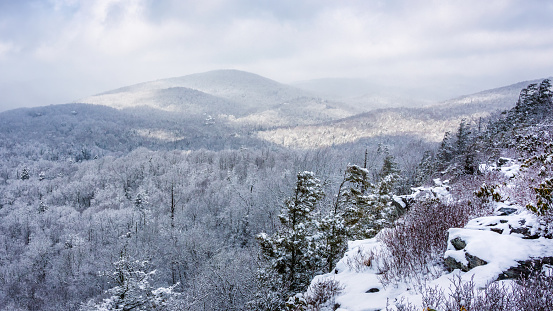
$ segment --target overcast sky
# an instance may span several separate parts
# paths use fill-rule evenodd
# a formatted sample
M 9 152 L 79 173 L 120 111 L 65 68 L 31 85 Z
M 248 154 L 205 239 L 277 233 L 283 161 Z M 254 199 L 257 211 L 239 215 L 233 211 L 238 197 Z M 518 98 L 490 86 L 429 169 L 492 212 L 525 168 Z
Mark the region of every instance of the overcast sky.
M 454 96 L 500 86 L 524 80 L 553 76 L 553 1 L 541 0 L 450 0 L 423 1 L 411 0 L 374 1 L 368 0 L 136 0 L 0 0 L 0 111 L 17 107 L 67 103 L 86 96 L 135 83 L 219 69 L 238 69 L 252 72 L 285 83 L 327 77 L 367 78 L 377 84 L 402 86 L 427 90 L 442 89 L 439 93 Z

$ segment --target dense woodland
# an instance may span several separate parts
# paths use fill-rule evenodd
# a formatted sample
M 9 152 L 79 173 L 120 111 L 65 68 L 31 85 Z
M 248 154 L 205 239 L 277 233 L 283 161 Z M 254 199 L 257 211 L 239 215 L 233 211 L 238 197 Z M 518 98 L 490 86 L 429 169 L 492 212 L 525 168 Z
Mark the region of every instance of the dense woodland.
M 448 226 L 461 225 L 472 217 L 484 214 L 495 187 L 503 182 L 499 176 L 481 173 L 478 164 L 495 162 L 500 157 L 516 158 L 525 163 L 526 170 L 510 200 L 520 200 L 542 218 L 547 227 L 543 235 L 551 235 L 552 151 L 551 86 L 548 79 L 523 89 L 514 108 L 485 118 L 462 121 L 456 132 L 446 133 L 441 144 L 434 144 L 409 136 L 380 137 L 316 150 L 294 150 L 263 142 L 244 131 L 235 136 L 226 129 L 164 115 L 124 114 L 107 107 L 76 104 L 17 110 L 3 113 L 0 144 L 0 310 L 273 310 L 309 308 L 289 301 L 290 297 L 305 290 L 315 275 L 330 272 L 346 250 L 347 241 L 375 236 L 383 228 L 396 228 L 388 237 L 394 241 L 409 240 L 401 233 L 433 241 L 419 258 L 413 258 L 421 268 L 430 260 L 439 260 Z M 445 208 L 441 202 L 416 203 L 406 210 L 393 202 L 393 195 L 409 194 L 411 187 L 430 183 L 436 177 L 450 180 L 457 202 Z M 445 210 L 460 215 L 451 222 L 435 223 L 437 234 L 434 240 L 426 238 L 419 227 L 404 227 L 421 220 L 421 213 L 437 213 Z M 187 137 L 165 140 L 140 135 L 139 128 L 157 128 Z M 384 275 L 391 283 L 400 273 L 391 268 Z M 397 267 L 397 255 L 390 253 L 390 267 Z M 406 274 L 423 271 L 404 269 Z

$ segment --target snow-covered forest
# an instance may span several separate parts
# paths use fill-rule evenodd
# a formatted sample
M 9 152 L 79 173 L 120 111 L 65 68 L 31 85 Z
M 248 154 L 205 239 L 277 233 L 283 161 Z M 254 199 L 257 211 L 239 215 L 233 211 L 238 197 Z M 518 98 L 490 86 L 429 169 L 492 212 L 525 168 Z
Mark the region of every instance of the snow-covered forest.
M 379 111 L 360 120 L 345 113 L 347 107 L 282 88 L 292 105 L 269 104 L 267 110 L 253 111 L 250 105 L 264 94 L 278 94 L 272 91 L 252 93 L 242 115 L 230 116 L 232 103 L 187 89 L 182 93 L 171 84 L 165 94 L 205 99 L 228 110 L 224 115 L 198 109 L 194 114 L 142 104 L 116 109 L 97 104 L 71 104 L 7 111 L 0 115 L 0 310 L 422 310 L 551 310 L 553 306 L 549 265 L 553 264 L 551 216 L 553 129 L 551 90 L 549 79 L 523 86 L 518 99 L 510 103 L 471 103 L 466 113 L 460 104 L 445 103 L 439 116 L 418 118 L 416 130 L 407 130 L 413 123 L 397 123 L 387 117 L 400 110 Z M 340 127 L 369 133 L 375 122 L 388 122 L 393 131 L 355 135 L 342 141 L 332 137 L 332 130 Z M 324 147 L 315 148 L 304 141 L 304 126 L 319 127 Z M 128 90 L 101 94 L 102 105 Z M 278 142 L 294 132 L 300 147 Z M 513 249 L 511 258 L 506 250 L 482 251 L 491 244 Z M 327 109 L 310 120 L 305 117 L 322 107 Z M 226 101 L 241 97 L 225 89 Z M 294 113 L 295 106 L 301 106 L 296 120 L 285 119 Z M 442 136 L 441 144 L 428 138 Z M 513 109 L 493 112 L 498 106 Z M 203 107 L 197 102 L 190 102 L 190 107 Z

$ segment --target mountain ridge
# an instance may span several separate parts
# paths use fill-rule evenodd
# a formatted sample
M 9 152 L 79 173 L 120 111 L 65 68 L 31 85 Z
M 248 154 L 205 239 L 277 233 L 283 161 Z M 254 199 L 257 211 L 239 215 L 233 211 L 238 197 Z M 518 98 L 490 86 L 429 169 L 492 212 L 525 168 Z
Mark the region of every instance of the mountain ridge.
M 182 107 L 194 107 L 193 113 L 222 115 L 222 118 L 232 123 L 247 124 L 266 127 L 316 123 L 322 121 L 337 119 L 352 115 L 357 111 L 345 104 L 324 100 L 309 93 L 258 75 L 238 70 L 219 70 L 208 72 L 147 82 L 124 87 L 98 94 L 79 100 L 80 103 L 99 104 L 121 109 L 144 106 L 167 111 L 186 113 L 192 112 Z M 173 89 L 172 94 L 168 94 L 168 89 Z M 214 103 L 222 105 L 208 105 Z
M 217 70 L 207 72 L 146 82 L 123 87 L 91 96 L 79 102 L 111 107 L 143 119 L 156 118 L 158 125 L 154 127 L 154 122 L 136 129 L 141 133 L 164 133 L 163 137 L 185 138 L 200 137 L 196 134 L 190 136 L 185 133 L 209 133 L 203 138 L 208 139 L 216 137 L 219 141 L 229 135 L 238 135 L 243 139 L 247 137 L 286 147 L 308 149 L 352 143 L 361 139 L 382 136 L 408 135 L 430 142 L 439 142 L 443 137 L 443 133 L 454 130 L 463 119 L 476 122 L 496 111 L 511 108 L 516 102 L 520 89 L 539 80 L 530 80 L 455 98 L 439 103 L 422 107 L 397 107 L 381 108 L 368 111 L 360 111 L 346 104 L 322 98 L 256 74 L 237 70 Z M 173 114 L 175 120 L 169 125 L 164 119 Z M 175 122 L 181 122 L 186 125 L 179 129 Z

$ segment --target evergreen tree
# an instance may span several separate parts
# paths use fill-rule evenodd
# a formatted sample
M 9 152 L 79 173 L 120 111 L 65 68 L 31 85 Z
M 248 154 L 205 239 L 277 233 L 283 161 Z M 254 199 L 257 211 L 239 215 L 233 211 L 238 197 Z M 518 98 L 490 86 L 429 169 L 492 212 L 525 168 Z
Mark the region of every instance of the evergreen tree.
M 437 166 L 440 171 L 446 170 L 450 163 L 453 159 L 455 155 L 455 151 L 454 142 L 452 136 L 450 132 L 446 132 L 442 141 L 438 149 L 436 159 L 437 157 Z
M 459 126 L 456 133 L 455 150 L 455 154 L 458 155 L 463 154 L 467 149 L 470 144 L 470 140 L 472 132 L 470 126 L 464 118 L 459 125 Z
M 475 162 L 476 158 L 475 149 L 475 138 L 472 131 L 470 124 L 466 120 L 462 120 L 460 124 L 456 133 L 456 142 L 455 144 L 456 148 L 455 152 L 456 156 L 456 172 L 458 175 L 467 174 L 474 174 L 477 170 Z
M 149 261 L 134 261 L 123 255 L 122 255 L 119 261 L 114 263 L 114 271 L 110 272 L 106 274 L 111 280 L 114 286 L 106 292 L 111 296 L 97 303 L 92 300 L 82 306 L 81 311 L 105 311 L 110 310 L 119 311 L 142 310 L 146 311 L 155 310 L 167 310 L 175 301 L 178 295 L 173 291 L 177 284 L 167 288 L 162 287 L 155 289 L 150 283 L 156 271 L 152 270 Z
M 476 137 L 470 125 L 464 118 L 453 136 L 447 131 L 437 153 L 437 157 L 436 166 L 443 175 L 447 174 L 457 176 L 467 174 L 472 174 L 476 172 Z
M 378 195 L 385 195 L 390 194 L 398 190 L 396 188 L 401 178 L 400 173 L 399 166 L 392 155 L 386 152 L 380 172 L 380 181 L 377 187 Z
M 29 172 L 27 168 L 23 168 L 22 172 L 21 173 L 21 177 L 20 175 L 21 180 L 27 180 L 31 177 L 30 176 Z
M 365 217 L 368 213 L 370 206 L 369 199 L 366 192 L 373 187 L 367 180 L 368 170 L 355 165 L 351 165 L 347 167 L 344 178 L 339 190 L 334 209 L 339 217 L 343 219 L 347 238 L 352 239 L 357 239 L 366 238 L 368 234 L 363 223 Z
M 551 87 L 552 89 L 551 82 L 549 79 L 544 79 L 540 84 L 538 88 L 538 99 L 537 97 L 538 102 L 542 105 L 550 105 L 551 103 L 553 93 L 552 92 Z
M 425 151 L 420 162 L 417 167 L 415 176 L 414 181 L 415 186 L 421 186 L 426 182 L 434 175 L 435 171 L 435 164 L 434 164 L 436 160 L 434 154 L 430 151 Z
M 364 217 L 368 214 L 369 204 L 368 197 L 364 194 L 372 185 L 367 181 L 368 171 L 365 169 L 355 165 L 349 165 L 344 174 L 344 178 L 339 187 L 337 196 L 328 214 L 323 217 L 318 224 L 318 228 L 319 234 L 317 238 L 321 257 L 325 259 L 325 272 L 331 272 L 337 261 L 343 254 L 347 248 L 347 239 L 351 240 L 369 237 L 368 228 L 363 223 Z
M 279 284 L 273 284 L 273 290 L 284 292 L 285 296 L 304 291 L 312 278 L 322 267 L 322 260 L 318 254 L 316 243 L 316 224 L 314 218 L 314 211 L 317 205 L 324 195 L 320 181 L 316 178 L 312 172 L 302 172 L 297 175 L 296 187 L 293 195 L 286 200 L 279 217 L 281 228 L 272 236 L 262 233 L 257 237 L 261 247 L 262 254 L 269 263 L 269 268 L 279 275 Z

